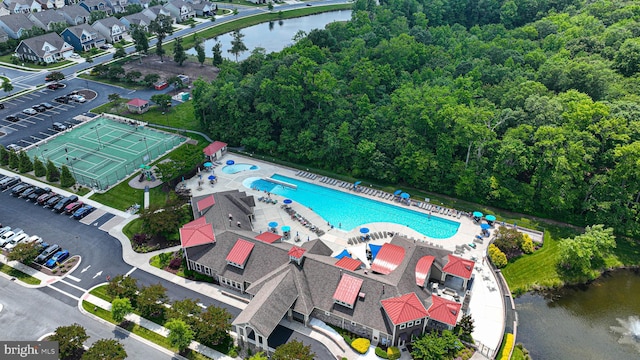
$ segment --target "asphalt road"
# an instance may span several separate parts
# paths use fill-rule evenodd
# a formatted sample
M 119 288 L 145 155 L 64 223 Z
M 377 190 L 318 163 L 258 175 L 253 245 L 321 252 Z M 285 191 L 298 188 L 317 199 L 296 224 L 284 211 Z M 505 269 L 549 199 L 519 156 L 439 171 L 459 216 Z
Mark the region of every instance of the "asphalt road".
M 90 337 L 84 345 L 90 346 L 94 342 L 100 339 L 115 339 L 121 342 L 124 346 L 129 359 L 178 359 L 166 352 L 141 342 L 119 331 L 113 326 L 105 324 L 80 313 L 76 303 L 72 305 L 51 298 L 44 293 L 23 287 L 4 278 L 0 278 L 0 303 L 3 309 L 0 313 L 0 322 L 4 330 L 0 333 L 0 339 L 21 341 L 36 340 L 45 335 L 54 332 L 57 327 L 70 325 L 76 323 L 84 327 Z

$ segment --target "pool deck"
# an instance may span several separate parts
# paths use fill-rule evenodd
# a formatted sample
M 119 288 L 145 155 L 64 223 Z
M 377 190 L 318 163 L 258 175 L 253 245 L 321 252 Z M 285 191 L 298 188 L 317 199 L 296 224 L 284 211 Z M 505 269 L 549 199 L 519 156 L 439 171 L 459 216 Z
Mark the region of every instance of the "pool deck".
M 477 260 L 473 273 L 475 277 L 469 309 L 474 320 L 475 328 L 473 335 L 475 341 L 491 349 L 499 349 L 504 327 L 504 306 L 501 294 L 498 288 L 497 281 L 485 257 L 489 239 L 477 245 L 476 249 L 467 250 L 460 256 L 469 259 L 473 258 Z M 203 186 L 198 186 L 199 176 L 185 180 L 193 196 L 200 196 L 222 191 L 237 190 L 243 191 L 258 198 L 266 195 L 264 192 L 244 187 L 242 181 L 250 177 L 269 178 L 275 173 L 339 191 L 348 192 L 382 202 L 401 207 L 410 207 L 391 200 L 385 200 L 376 196 L 353 192 L 347 189 L 320 182 L 321 176 L 314 180 L 296 176 L 297 170 L 233 154 L 226 154 L 221 161 L 234 160 L 236 164 L 245 163 L 258 165 L 260 169 L 243 171 L 233 174 L 225 174 L 220 169 L 225 165 L 220 165 L 212 170 L 217 177 L 217 183 L 211 186 L 206 180 Z M 472 243 L 475 236 L 480 233 L 480 227 L 465 215 L 460 218 L 438 214 L 437 216 L 459 222 L 460 226 L 456 234 L 448 239 L 433 239 L 400 224 L 379 222 L 361 225 L 368 227 L 371 232 L 392 232 L 406 235 L 410 239 L 433 243 L 453 252 L 457 246 Z M 337 253 L 345 249 L 368 265 L 366 258 L 366 243 L 381 245 L 389 239 L 376 239 L 350 246 L 347 239 L 361 236 L 358 227 L 349 231 L 339 230 L 335 224 L 333 229 L 318 215 L 308 208 L 294 202 L 290 207 L 326 233 L 320 237 Z M 278 200 L 277 205 L 258 201 L 254 210 L 255 219 L 253 231 L 258 232 L 268 231 L 267 223 L 276 221 L 280 227 L 286 225 L 291 227 L 291 238 L 285 241 L 295 245 L 294 239 L 297 233 L 302 241 L 318 238 L 316 234 L 291 217 L 282 207 L 284 197 L 271 193 L 270 198 Z M 419 207 L 411 206 L 411 210 L 428 214 L 429 212 Z M 202 171 L 203 179 L 210 173 Z

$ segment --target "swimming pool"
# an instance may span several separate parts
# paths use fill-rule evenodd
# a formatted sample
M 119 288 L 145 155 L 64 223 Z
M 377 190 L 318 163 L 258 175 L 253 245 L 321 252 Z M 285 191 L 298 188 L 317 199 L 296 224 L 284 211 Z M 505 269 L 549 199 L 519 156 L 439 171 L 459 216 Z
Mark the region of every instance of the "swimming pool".
M 254 171 L 259 169 L 260 168 L 256 165 L 242 163 L 238 163 L 238 164 L 229 165 L 225 166 L 222 168 L 222 172 L 228 174 L 235 174 L 244 171 L 249 170 Z
M 335 190 L 284 176 L 276 174 L 270 178 L 295 185 L 296 189 L 288 187 L 255 177 L 247 179 L 243 182 L 244 187 L 255 188 L 286 197 L 311 209 L 337 228 L 340 223 L 340 229 L 348 231 L 368 223 L 379 222 L 388 222 L 404 225 L 422 234 L 435 239 L 442 239 L 452 237 L 458 230 L 460 223 L 435 216 L 431 216 L 403 207 L 380 202 L 353 194 Z

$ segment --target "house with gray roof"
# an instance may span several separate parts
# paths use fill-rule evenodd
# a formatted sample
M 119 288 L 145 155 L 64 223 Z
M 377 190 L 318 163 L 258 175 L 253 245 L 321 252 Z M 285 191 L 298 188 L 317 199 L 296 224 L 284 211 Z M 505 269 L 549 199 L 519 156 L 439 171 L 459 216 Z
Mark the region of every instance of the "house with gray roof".
M 217 284 L 250 297 L 249 304 L 232 323 L 240 343 L 258 351 L 272 352 L 274 348 L 271 335 L 282 320 L 297 321 L 308 327 L 312 319 L 317 319 L 371 340 L 373 345 L 381 344 L 400 346 L 423 334 L 429 329 L 452 329 L 468 306 L 469 286 L 475 262 L 455 256 L 448 250 L 398 235 L 388 236 L 387 242 L 378 246 L 369 244 L 371 259 L 356 259 L 349 256 L 338 259 L 332 257 L 332 249 L 319 239 L 311 240 L 300 246 L 281 241 L 282 237 L 272 232 L 255 233 L 251 226 L 255 201 L 252 196 L 240 191 L 227 191 L 191 199 L 195 220 L 180 229 L 181 244 L 188 268 L 212 277 Z
M 109 16 L 113 15 L 113 10 L 110 3 L 105 0 L 81 0 L 77 5 L 84 7 L 87 11 L 91 12 L 98 11 L 103 11 Z
M 134 25 L 144 29 L 144 31 L 148 31 L 148 27 L 151 23 L 151 19 L 142 13 L 137 13 L 129 15 L 120 18 L 120 22 L 123 23 L 128 31 L 131 31 L 131 26 Z
M 0 29 L 0 42 L 4 42 L 8 41 L 9 37 L 7 33 L 1 28 Z
M 28 14 L 28 19 L 34 24 L 42 29 L 46 31 L 59 31 L 68 25 L 68 24 L 64 16 L 60 13 L 54 10 L 46 10 L 40 12 L 32 13 Z
M 182 22 L 188 19 L 193 18 L 197 15 L 196 14 L 192 4 L 182 0 L 170 0 L 163 5 L 164 8 L 171 13 L 172 17 L 174 17 L 178 23 Z
M 56 10 L 64 16 L 68 24 L 73 26 L 85 23 L 89 23 L 88 22 L 90 18 L 90 12 L 85 8 L 79 5 L 75 4 L 75 5 L 64 6 L 62 9 Z
M 148 17 L 151 21 L 152 21 L 156 19 L 158 15 L 163 15 L 172 18 L 172 19 L 175 24 L 175 19 L 168 10 L 167 10 L 161 5 L 155 5 L 148 8 L 144 9 L 141 13 Z
M 114 12 L 115 13 L 121 13 L 125 11 L 127 6 L 131 3 L 127 0 L 108 0 L 109 4 L 109 5 Z
M 79 25 L 69 27 L 60 34 L 65 41 L 73 46 L 76 51 L 87 51 L 93 48 L 97 48 L 105 44 L 105 38 L 94 28 L 87 24 L 81 24 Z
M 101 35 L 105 38 L 108 43 L 114 43 L 120 41 L 124 37 L 128 35 L 128 31 L 125 25 L 116 18 L 114 17 L 110 17 L 95 21 L 91 26 Z
M 14 39 L 18 39 L 22 37 L 25 31 L 32 29 L 36 25 L 32 22 L 29 19 L 25 14 L 19 13 L 21 14 L 13 14 L 5 16 L 0 17 L 0 26 L 7 34 L 10 38 Z
M 42 11 L 42 6 L 38 1 L 34 0 L 4 0 L 3 2 L 6 7 L 9 11 L 9 12 L 13 14 L 35 12 Z
M 216 4 L 206 0 L 202 1 L 198 1 L 197 3 L 191 3 L 191 5 L 195 12 L 197 16 L 203 17 L 206 16 L 210 16 L 215 15 L 215 11 L 217 7 Z
M 48 33 L 46 34 L 27 39 L 21 41 L 16 50 L 16 55 L 24 61 L 52 63 L 62 60 L 70 56 L 73 52 L 73 47 L 67 43 L 56 33 Z

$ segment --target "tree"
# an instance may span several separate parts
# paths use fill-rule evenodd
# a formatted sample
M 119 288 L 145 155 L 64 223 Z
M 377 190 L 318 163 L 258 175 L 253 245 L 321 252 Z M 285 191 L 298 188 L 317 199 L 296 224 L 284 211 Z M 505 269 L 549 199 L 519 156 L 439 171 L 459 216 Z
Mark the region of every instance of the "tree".
M 138 80 L 142 75 L 141 71 L 133 70 L 125 74 L 125 79 L 129 82 L 133 83 L 137 82 L 137 78 Z
M 142 63 L 142 55 L 148 53 L 149 45 L 147 35 L 145 31 L 141 27 L 136 25 L 132 25 L 131 36 L 134 42 L 136 51 L 138 54 L 139 62 Z
M 53 182 L 57 181 L 60 177 L 60 172 L 53 162 L 50 160 L 47 161 L 46 170 L 46 180 L 49 182 Z
M 127 56 L 126 51 L 122 45 L 118 44 L 116 44 L 115 47 L 115 51 L 113 55 L 113 59 L 123 58 Z
M 93 344 L 82 356 L 82 360 L 122 360 L 127 358 L 127 354 L 123 345 L 119 341 L 112 339 L 100 339 Z
M 169 200 L 161 209 L 160 205 L 153 205 L 146 209 L 141 209 L 139 214 L 144 232 L 153 236 L 167 236 L 176 230 L 181 224 L 184 215 L 184 211 L 181 200 L 177 199 L 173 200 Z
M 121 323 L 125 318 L 129 314 L 133 312 L 133 308 L 131 302 L 128 298 L 114 298 L 111 304 L 111 315 L 114 321 Z
M 212 305 L 210 305 L 200 316 L 200 321 L 195 323 L 194 329 L 196 334 L 197 341 L 201 343 L 212 345 L 216 345 L 220 343 L 228 337 L 228 333 L 231 329 L 231 322 L 232 316 L 226 309 Z
M 162 111 L 166 111 L 170 108 L 172 99 L 170 95 L 166 94 L 156 94 L 151 96 L 150 100 L 159 106 L 162 110 Z
M 169 333 L 167 337 L 171 346 L 178 348 L 179 352 L 184 351 L 190 344 L 194 338 L 194 334 L 188 324 L 183 321 L 179 319 L 171 319 L 163 326 L 169 330 Z
M 19 158 L 18 154 L 14 151 L 9 151 L 8 158 L 8 165 L 10 169 L 17 169 L 19 166 Z
M 632 76 L 640 70 L 640 40 L 637 38 L 630 38 L 625 40 L 618 50 L 615 54 L 615 65 L 619 72 L 628 77 Z
M 29 172 L 33 170 L 33 164 L 31 160 L 25 151 L 21 151 L 18 156 L 19 159 L 18 170 L 20 173 L 24 173 Z
M 272 1 L 269 1 L 268 4 L 268 9 L 270 12 L 273 11 L 274 6 L 273 5 Z
M 440 333 L 434 331 L 414 341 L 412 345 L 413 347 L 411 354 L 415 359 L 434 360 L 452 359 L 456 352 L 464 346 L 457 337 L 449 330 L 445 330 Z
M 182 44 L 182 40 L 183 41 L 181 37 L 177 37 L 174 42 L 173 54 L 174 58 L 173 58 L 175 63 L 176 62 L 179 66 L 183 66 L 184 61 L 187 59 L 187 56 L 184 48 Z
M 84 57 L 86 63 L 90 64 L 94 62 L 93 57 L 92 58 L 91 54 L 87 53 Z
M 201 67 L 202 67 L 206 59 L 206 55 L 204 46 L 203 46 L 201 41 L 198 41 L 195 46 L 195 48 L 197 55 L 198 62 L 200 63 Z
M 92 24 L 97 21 L 103 19 L 107 18 L 107 13 L 104 11 L 92 11 L 91 10 L 90 15 L 89 23 Z
M 248 358 L 248 360 L 268 360 L 268 358 L 263 352 L 259 352 Z
M 34 242 L 21 242 L 16 245 L 8 255 L 8 259 L 12 261 L 18 261 L 26 265 L 27 265 L 34 261 L 40 252 L 41 248 Z
M 49 81 L 60 81 L 64 79 L 65 78 L 64 74 L 58 71 L 54 71 L 46 75 L 46 80 Z
M 34 174 L 36 177 L 40 177 L 45 176 L 47 171 L 45 166 L 42 162 L 38 157 L 35 157 L 33 163 Z
M 69 169 L 65 164 L 61 168 L 60 183 L 62 187 L 67 188 L 71 187 L 75 185 L 76 181 L 73 175 Z
M 240 32 L 240 30 L 236 30 L 232 33 L 231 47 L 232 48 L 228 49 L 228 52 L 234 55 L 236 59 L 236 62 L 238 62 L 238 58 L 239 54 L 247 50 L 249 50 L 248 49 L 242 40 L 244 36 L 245 35 Z
M 137 302 L 137 308 L 143 317 L 147 318 L 161 315 L 165 309 L 164 305 L 168 300 L 166 293 L 167 289 L 159 283 L 157 284 L 148 286 L 141 289 L 138 295 Z
M 117 93 L 112 93 L 108 95 L 108 100 L 111 102 L 117 103 L 118 102 L 122 99 L 120 95 Z
M 163 40 L 169 35 L 173 34 L 173 30 L 171 17 L 161 14 L 160 14 L 150 23 L 149 28 L 150 32 L 154 33 L 157 39 L 156 50 L 156 54 L 161 57 L 161 62 L 163 62 L 163 56 L 165 52 L 162 46 Z
M 68 326 L 61 326 L 56 329 L 53 335 L 49 336 L 49 341 L 57 341 L 59 345 L 59 352 L 60 358 L 66 358 L 75 354 L 83 348 L 83 343 L 90 337 L 86 334 L 86 330 L 78 324 L 75 323 Z
M 9 159 L 10 153 L 4 146 L 0 145 L 0 165 L 1 165 L 5 166 L 9 164 Z
M 137 280 L 132 277 L 121 275 L 119 275 L 112 278 L 109 282 L 106 289 L 106 293 L 109 297 L 114 298 L 126 298 L 130 300 L 132 304 L 136 304 L 136 301 L 138 290 Z
M 212 48 L 213 55 L 212 59 L 212 63 L 214 66 L 218 66 L 222 64 L 223 60 L 221 48 L 221 43 L 217 42 Z
M 586 227 L 585 233 L 577 236 L 571 239 L 567 239 L 560 242 L 558 269 L 561 274 L 571 279 L 592 279 L 596 277 L 599 269 L 604 268 L 605 264 L 604 260 L 616 246 L 615 238 L 612 228 L 604 228 L 604 225 L 600 224 Z
M 315 355 L 311 350 L 311 346 L 306 346 L 301 342 L 297 340 L 294 340 L 287 343 L 281 345 L 276 348 L 271 358 L 273 360 L 313 360 Z
M 143 82 L 146 86 L 151 87 L 160 79 L 160 75 L 156 73 L 152 73 L 144 76 L 143 81 Z
M 4 78 L 3 80 L 2 87 L 3 91 L 8 93 L 12 92 L 14 88 L 11 82 L 8 78 Z
M 472 334 L 475 328 L 473 319 L 470 314 L 464 314 L 458 323 L 457 326 L 460 332 L 459 333 L 462 339 L 466 341 L 472 342 Z
M 194 328 L 196 323 L 198 322 L 202 312 L 202 308 L 198 305 L 199 299 L 194 300 L 186 298 L 187 299 L 174 301 L 171 306 L 171 307 L 166 310 L 166 317 L 170 319 L 180 319 Z

